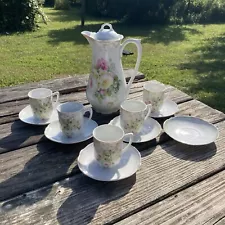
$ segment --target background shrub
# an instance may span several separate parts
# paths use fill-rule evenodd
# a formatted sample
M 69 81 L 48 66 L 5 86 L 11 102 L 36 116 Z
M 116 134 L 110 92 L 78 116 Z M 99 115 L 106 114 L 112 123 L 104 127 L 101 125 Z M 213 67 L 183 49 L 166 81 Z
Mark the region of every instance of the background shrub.
M 36 0 L 0 0 L 0 32 L 9 31 L 18 31 L 33 30 L 35 27 L 35 16 L 37 12 L 38 4 Z
M 111 17 L 127 22 L 138 23 L 165 23 L 169 19 L 170 11 L 172 7 L 176 0 L 87 0 L 87 12 L 93 15 L 99 15 Z
M 70 7 L 70 1 L 68 0 L 55 0 L 54 7 L 54 9 L 59 10 L 68 10 Z
M 223 0 L 183 0 L 181 1 L 177 1 L 172 11 L 171 16 L 172 21 L 186 23 L 208 23 L 221 22 L 225 22 L 225 1 Z
M 166 23 L 170 21 L 178 23 L 206 23 L 221 22 L 225 22 L 225 0 L 87 0 L 87 12 L 95 16 L 102 16 L 115 18 L 121 21 L 125 22 L 129 22 L 142 24 L 144 23 L 153 24 L 158 23 L 162 24 Z

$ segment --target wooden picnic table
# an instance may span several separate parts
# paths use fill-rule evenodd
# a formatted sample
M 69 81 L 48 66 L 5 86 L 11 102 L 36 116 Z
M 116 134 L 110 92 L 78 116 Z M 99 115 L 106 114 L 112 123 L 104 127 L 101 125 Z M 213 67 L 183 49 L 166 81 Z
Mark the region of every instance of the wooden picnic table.
M 80 150 L 93 141 L 91 139 L 80 144 L 68 145 L 62 145 L 47 140 L 43 134 L 45 126 L 34 126 L 26 124 L 18 120 L 18 112 L 28 104 L 27 92 L 35 87 L 48 87 L 54 91 L 58 90 L 61 94 L 60 102 L 71 101 L 79 101 L 88 106 L 85 91 L 88 76 L 84 75 L 71 77 L 7 88 L 1 88 L 0 93 L 0 208 L 0 224 L 15 225 L 37 224 L 41 225 L 58 224 L 62 225 L 91 224 L 170 224 L 174 225 L 181 224 L 225 224 L 225 114 L 208 106 L 171 86 L 167 90 L 171 99 L 178 103 L 179 107 L 178 115 L 189 115 L 201 118 L 216 125 L 219 130 L 220 134 L 214 144 L 198 147 L 181 144 L 171 139 L 164 133 L 155 140 L 135 145 L 142 155 L 142 165 L 136 174 L 127 179 L 115 182 L 101 182 L 90 179 L 81 173 L 77 166 L 77 158 Z M 141 99 L 144 81 L 144 75 L 140 73 L 132 86 L 128 99 Z M 99 124 L 108 123 L 115 115 L 104 116 L 95 113 L 93 119 Z M 129 70 L 126 75 L 129 77 Z M 160 120 L 161 125 L 164 120 Z

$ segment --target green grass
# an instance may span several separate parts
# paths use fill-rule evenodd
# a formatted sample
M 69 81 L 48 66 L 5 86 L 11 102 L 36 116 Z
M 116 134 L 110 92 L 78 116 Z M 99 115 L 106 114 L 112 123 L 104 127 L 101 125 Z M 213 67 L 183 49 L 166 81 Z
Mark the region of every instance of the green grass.
M 148 79 L 155 79 L 165 83 L 173 85 L 187 93 L 213 107 L 225 112 L 225 102 L 224 98 L 225 88 L 225 24 L 201 25 L 188 25 L 184 26 L 170 25 L 162 27 L 154 26 L 133 26 L 114 23 L 113 26 L 118 33 L 122 33 L 126 37 L 142 38 L 143 53 L 141 65 L 139 70 L 145 74 Z M 89 72 L 91 60 L 91 50 L 87 42 L 79 33 L 83 30 L 79 27 L 80 21 L 77 9 L 69 11 L 56 11 L 47 7 L 45 11 L 51 21 L 47 26 L 40 22 L 40 29 L 34 32 L 30 33 L 7 35 L 0 37 L 0 85 L 1 87 L 14 85 L 47 79 L 77 74 L 84 74 Z M 88 17 L 85 29 L 95 31 L 99 29 L 101 24 L 109 21 L 103 20 L 98 20 Z M 123 57 L 123 61 L 124 67 L 129 68 L 133 67 L 136 60 L 136 48 L 130 44 L 127 49 L 135 52 L 134 56 Z

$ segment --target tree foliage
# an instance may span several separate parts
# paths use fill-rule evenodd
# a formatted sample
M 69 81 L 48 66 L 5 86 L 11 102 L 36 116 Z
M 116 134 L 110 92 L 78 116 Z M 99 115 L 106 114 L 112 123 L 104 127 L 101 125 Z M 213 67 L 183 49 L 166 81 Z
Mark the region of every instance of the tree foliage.
M 177 1 L 173 8 L 172 12 L 171 13 L 171 17 L 175 22 L 190 23 L 208 23 L 221 22 L 225 22 L 225 1 L 223 0 L 183 0 L 181 1 Z
M 169 19 L 170 11 L 176 0 L 87 0 L 88 4 L 86 5 L 88 6 L 87 10 L 91 13 L 97 15 L 102 15 L 116 18 L 120 20 L 123 20 L 127 22 L 138 23 L 165 23 Z
M 221 22 L 225 21 L 225 0 L 87 0 L 87 12 L 92 14 L 96 16 L 105 16 L 112 17 L 125 22 L 140 23 L 138 24 L 146 23 L 150 24 L 155 23 L 165 23 L 169 21 L 185 23 L 200 23 Z
M 34 29 L 35 25 L 35 16 L 38 5 L 36 0 L 0 0 L 0 32 L 7 31 L 29 30 L 30 30 Z

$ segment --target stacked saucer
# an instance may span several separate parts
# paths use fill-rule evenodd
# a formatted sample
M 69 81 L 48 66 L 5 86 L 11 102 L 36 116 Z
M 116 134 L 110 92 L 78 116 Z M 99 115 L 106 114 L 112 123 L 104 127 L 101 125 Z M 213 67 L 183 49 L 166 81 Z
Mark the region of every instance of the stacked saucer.
M 39 117 L 35 116 L 32 109 L 30 105 L 29 105 L 20 111 L 19 115 L 19 119 L 25 123 L 33 125 L 47 125 L 53 122 L 58 120 L 58 117 L 56 109 L 55 111 L 54 109 L 49 119 L 40 119 Z
M 81 151 L 78 157 L 78 166 L 82 173 L 91 178 L 96 180 L 103 181 L 116 181 L 124 179 L 129 177 L 136 173 L 136 172 L 139 168 L 141 165 L 141 156 L 139 152 L 134 146 L 130 146 L 128 150 L 126 152 L 122 153 L 119 163 L 112 167 L 108 168 L 102 167 L 97 161 L 95 157 L 94 151 L 94 147 L 93 143 L 91 143 L 82 150 Z
M 89 139 L 93 136 L 92 134 L 94 129 L 98 126 L 96 122 L 92 120 L 89 121 L 89 123 L 87 118 L 84 118 L 84 123 L 87 125 L 84 125 L 84 126 L 81 133 L 78 135 L 73 135 L 70 137 L 66 136 L 63 132 L 60 125 L 59 121 L 55 121 L 47 126 L 44 133 L 47 138 L 52 141 L 55 142 L 63 144 L 73 144 L 85 141 Z

